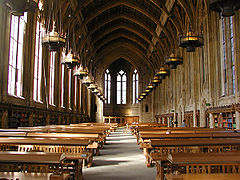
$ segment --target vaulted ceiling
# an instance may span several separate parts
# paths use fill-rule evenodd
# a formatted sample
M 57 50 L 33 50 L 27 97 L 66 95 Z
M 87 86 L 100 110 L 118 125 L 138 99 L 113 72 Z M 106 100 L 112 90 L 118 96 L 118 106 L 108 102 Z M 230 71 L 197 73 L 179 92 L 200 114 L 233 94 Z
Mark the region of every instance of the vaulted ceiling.
M 195 31 L 199 25 L 194 19 L 203 11 L 198 10 L 207 8 L 205 0 L 59 0 L 53 0 L 58 2 L 61 9 L 62 17 L 65 31 L 67 30 L 69 18 L 69 12 L 72 16 L 71 21 L 71 33 L 74 29 L 77 40 L 77 48 L 78 50 L 88 62 L 92 62 L 95 64 L 111 64 L 111 62 L 104 62 L 105 59 L 112 59 L 108 57 L 114 52 L 117 58 L 123 58 L 124 56 L 128 56 L 136 66 L 146 65 L 153 71 L 160 67 L 164 62 L 164 57 L 177 47 L 179 34 L 185 33 L 188 28 L 189 23 Z

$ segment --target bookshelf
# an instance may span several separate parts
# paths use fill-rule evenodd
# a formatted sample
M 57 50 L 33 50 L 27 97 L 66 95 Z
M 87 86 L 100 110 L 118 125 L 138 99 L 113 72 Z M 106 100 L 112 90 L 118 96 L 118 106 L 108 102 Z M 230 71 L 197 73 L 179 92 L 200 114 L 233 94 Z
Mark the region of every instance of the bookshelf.
M 29 113 L 25 112 L 11 111 L 9 111 L 8 114 L 8 128 L 26 127 L 29 126 Z
M 232 106 L 228 106 L 220 107 L 211 108 L 207 111 L 209 115 L 211 113 L 213 115 L 214 121 L 214 127 L 217 128 L 234 129 L 236 129 L 236 120 L 235 107 L 233 104 Z M 208 124 L 208 128 L 210 124 L 210 122 L 209 121 Z M 210 121 L 210 118 L 207 120 Z
M 34 113 L 33 116 L 33 126 L 45 126 L 46 124 L 46 115 L 41 113 Z
M 58 123 L 58 115 L 56 114 L 52 114 L 50 118 L 50 125 L 57 125 Z

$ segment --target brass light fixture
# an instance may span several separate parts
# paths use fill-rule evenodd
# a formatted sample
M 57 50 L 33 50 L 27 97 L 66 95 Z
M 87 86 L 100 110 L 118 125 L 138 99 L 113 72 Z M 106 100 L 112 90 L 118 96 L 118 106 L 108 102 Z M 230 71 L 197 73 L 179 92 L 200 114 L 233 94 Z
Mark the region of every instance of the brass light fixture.
M 56 31 L 56 27 L 55 24 L 51 32 L 46 34 L 45 35 L 42 39 L 42 43 L 51 51 L 57 51 L 60 47 L 64 47 L 64 46 L 66 42 L 66 41 L 65 37 Z
M 88 88 L 89 89 L 92 91 L 95 91 L 93 90 L 97 89 L 97 85 L 95 84 L 90 84 Z
M 36 7 L 37 9 L 38 3 L 37 5 L 37 0 L 6 0 L 4 1 L 6 6 L 10 9 L 10 13 L 15 16 L 23 16 L 24 14 L 24 12 L 30 11 L 34 11 L 35 9 Z
M 92 79 L 90 76 L 91 75 L 87 75 L 84 79 L 85 80 L 81 83 L 84 84 L 87 86 L 88 86 L 92 83 L 94 83 L 93 77 Z
M 72 50 L 70 47 L 70 21 L 71 15 L 69 15 L 68 31 L 67 35 L 67 39 L 66 48 L 64 48 L 63 53 L 62 63 L 66 64 L 66 67 L 70 69 L 71 69 L 77 65 L 80 64 L 80 57 L 77 51 L 76 50 L 75 37 L 74 28 L 73 28 L 72 45 Z
M 158 86 L 162 81 L 162 79 L 158 78 L 160 77 L 155 75 L 151 81 L 155 86 Z
M 145 97 L 145 96 L 140 95 L 139 98 L 143 100 Z
M 189 30 L 185 36 L 180 36 L 179 41 L 179 46 L 187 49 L 187 52 L 195 52 L 195 48 L 198 47 L 203 46 L 204 44 L 204 40 L 202 35 L 200 35 L 198 36 L 193 33 L 190 27 L 189 26 Z
M 146 93 L 150 93 L 152 91 L 150 89 L 146 89 L 145 91 Z
M 97 88 L 92 91 L 92 92 L 97 95 L 100 91 L 99 92 L 99 88 L 98 90 Z
M 88 73 L 87 67 L 85 68 L 83 68 L 82 64 L 80 64 L 80 66 L 75 69 L 74 68 L 73 75 L 78 77 L 80 79 L 84 79 L 82 78 L 88 75 Z
M 209 0 L 209 4 L 210 10 L 215 11 L 219 13 L 224 17 L 228 17 L 233 16 L 238 9 L 240 9 L 240 1 L 238 0 Z
M 143 92 L 142 94 L 141 92 L 141 96 L 147 96 L 147 93 Z
M 159 71 L 156 72 L 156 76 L 160 76 L 161 79 L 165 79 L 167 75 L 168 76 L 169 75 L 169 71 L 167 70 L 166 69 L 164 66 L 162 66 Z
M 150 83 L 148 84 L 146 89 L 153 90 L 155 87 L 156 86 L 152 83 Z
M 177 65 L 179 65 L 183 63 L 183 58 L 178 56 L 177 53 L 175 53 L 174 49 L 172 53 L 170 56 L 166 57 L 165 58 L 165 64 L 166 64 L 172 69 L 176 69 L 177 67 Z
M 53 0 L 52 3 L 52 8 L 48 7 L 49 9 L 49 15 L 48 19 L 45 20 L 49 22 L 46 24 L 47 30 L 46 28 L 46 33 L 43 37 L 42 40 L 42 44 L 46 46 L 50 51 L 56 51 L 60 48 L 65 46 L 66 40 L 66 39 L 62 31 L 61 14 L 61 7 L 60 10 L 58 21 L 59 26 L 57 30 L 56 23 L 56 17 L 55 19 L 54 14 L 52 11 L 56 10 L 54 9 Z M 50 33 L 50 27 L 52 24 L 52 30 Z
M 75 52 L 74 52 L 71 50 L 69 50 L 67 54 L 67 55 L 64 56 L 63 59 L 62 63 L 66 64 L 66 67 L 69 69 L 71 69 L 81 62 L 79 60 L 79 55 Z

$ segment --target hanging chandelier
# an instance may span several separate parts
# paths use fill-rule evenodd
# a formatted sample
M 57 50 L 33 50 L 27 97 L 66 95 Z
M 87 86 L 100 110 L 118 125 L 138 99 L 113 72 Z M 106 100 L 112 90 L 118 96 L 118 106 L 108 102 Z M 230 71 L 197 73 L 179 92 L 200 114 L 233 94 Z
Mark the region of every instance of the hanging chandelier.
M 66 40 L 64 36 L 59 34 L 56 30 L 56 27 L 55 24 L 51 32 L 50 33 L 46 33 L 43 37 L 42 40 L 42 44 L 46 46 L 50 51 L 57 51 L 60 47 L 64 47 L 66 42 Z
M 80 79 L 84 79 L 82 78 L 88 75 L 88 69 L 87 68 L 83 68 L 83 67 L 80 63 L 80 66 L 75 69 L 74 68 L 73 75 L 78 77 Z
M 93 77 L 92 79 L 88 74 L 84 79 L 84 81 L 82 83 L 86 85 L 87 86 L 88 86 L 93 83 L 94 83 Z
M 140 94 L 140 96 L 144 96 L 144 97 L 148 95 L 146 94 L 148 93 L 144 92 Z
M 37 0 L 6 0 L 4 1 L 6 6 L 10 9 L 10 13 L 15 16 L 23 16 L 24 14 L 24 12 L 30 11 L 34 11 L 37 7 L 38 5 Z
M 99 92 L 99 88 L 98 90 L 97 88 L 92 91 L 92 92 L 97 95 L 100 91 Z
M 219 13 L 224 17 L 226 17 L 233 16 L 238 9 L 240 9 L 240 1 L 238 0 L 209 0 L 209 4 L 210 10 L 215 11 Z
M 159 71 L 156 72 L 156 76 L 160 76 L 161 79 L 165 79 L 166 77 L 167 76 L 168 76 L 170 72 L 167 70 L 166 70 L 164 66 L 162 66 Z
M 151 91 L 155 88 L 155 85 L 154 84 L 150 82 L 147 86 L 147 88 L 145 88 Z
M 177 53 L 175 53 L 174 49 L 172 53 L 170 56 L 166 57 L 165 58 L 165 64 L 166 64 L 172 69 L 176 69 L 177 67 L 177 65 L 179 65 L 183 63 L 183 58 L 178 56 Z
M 80 63 L 79 56 L 76 52 L 75 54 L 72 50 L 68 50 L 70 51 L 62 58 L 62 63 L 64 63 L 68 69 L 71 69 Z
M 95 91 L 93 90 L 97 89 L 97 85 L 95 84 L 90 84 L 88 88 L 89 89 L 92 91 Z
M 192 31 L 190 27 L 189 26 L 189 30 L 185 36 L 180 36 L 179 41 L 179 46 L 187 49 L 187 52 L 195 52 L 195 48 L 198 47 L 203 46 L 204 44 L 204 40 L 202 35 L 196 36 Z
M 56 51 L 60 48 L 65 46 L 66 40 L 66 38 L 62 32 L 61 14 L 61 9 L 60 7 L 59 17 L 58 19 L 54 17 L 54 9 L 56 12 L 56 9 L 54 7 L 53 1 L 52 0 L 52 4 L 51 9 L 49 6 L 49 17 L 45 20 L 49 23 L 46 24 L 46 33 L 43 37 L 42 40 L 42 44 L 46 46 L 50 51 Z M 58 21 L 58 30 L 56 26 L 56 25 L 56 21 Z M 52 32 L 50 28 L 52 24 Z
M 155 75 L 151 81 L 155 86 L 158 86 L 162 81 L 162 79 L 158 78 L 160 77 Z
M 76 46 L 75 42 L 76 38 L 75 39 L 74 25 L 73 27 L 72 44 L 72 50 L 70 47 L 70 21 L 71 15 L 69 15 L 68 31 L 67 36 L 67 40 L 66 47 L 65 47 L 63 52 L 67 55 L 64 56 L 63 54 L 62 63 L 66 64 L 67 68 L 71 69 L 77 65 L 81 64 L 80 63 L 80 58 L 79 54 L 76 50 Z
M 146 93 L 150 93 L 152 91 L 150 89 L 146 89 L 145 91 Z

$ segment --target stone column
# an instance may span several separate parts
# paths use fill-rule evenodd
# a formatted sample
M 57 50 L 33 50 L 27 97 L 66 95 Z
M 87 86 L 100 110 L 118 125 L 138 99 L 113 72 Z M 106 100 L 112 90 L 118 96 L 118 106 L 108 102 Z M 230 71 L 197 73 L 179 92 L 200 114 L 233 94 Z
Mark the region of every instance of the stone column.
M 240 115 L 239 111 L 235 111 L 235 114 L 236 118 L 235 116 L 236 120 L 235 118 L 236 124 L 236 129 L 240 129 Z
M 0 116 L 1 120 L 1 127 L 4 128 L 8 128 L 8 111 L 7 110 L 3 112 L 1 118 Z
M 50 125 L 50 114 L 47 114 L 46 121 L 46 125 Z
M 209 115 L 210 125 L 209 123 L 210 128 L 214 128 L 215 127 L 214 124 L 214 118 L 212 113 L 209 113 Z
M 196 112 L 196 108 L 193 112 L 193 127 L 197 127 L 197 123 Z
M 30 113 L 29 118 L 29 126 L 32 127 L 33 125 L 33 113 Z

